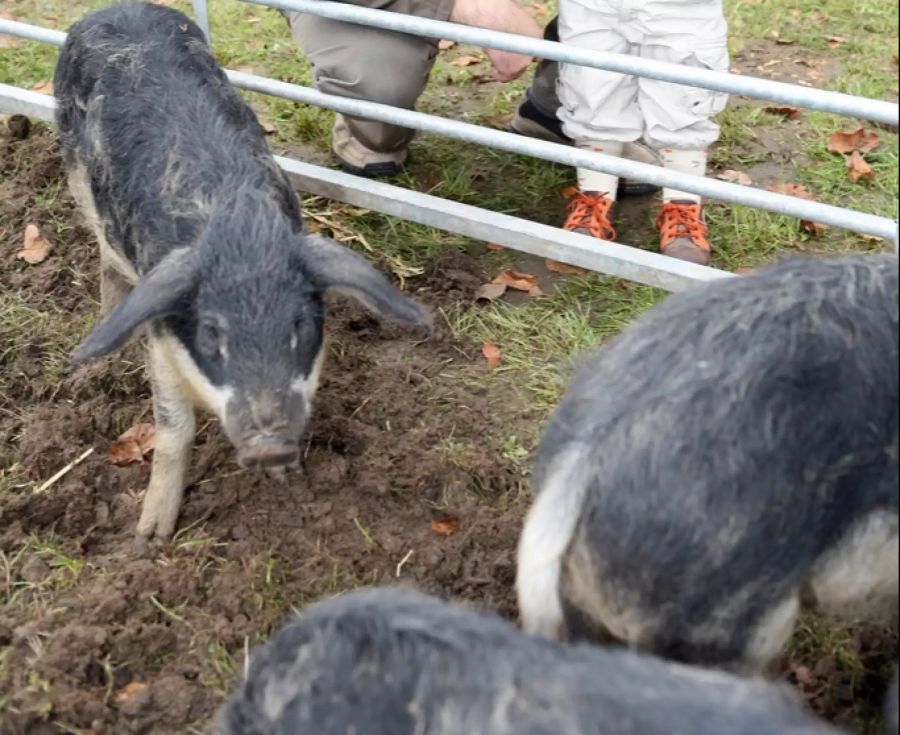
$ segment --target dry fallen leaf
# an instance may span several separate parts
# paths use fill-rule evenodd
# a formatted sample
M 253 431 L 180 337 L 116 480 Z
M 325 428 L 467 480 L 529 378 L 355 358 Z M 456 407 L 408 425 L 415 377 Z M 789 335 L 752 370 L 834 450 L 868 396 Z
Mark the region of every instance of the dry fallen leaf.
M 438 46 L 440 50 L 445 51 L 451 49 L 457 45 L 456 41 L 444 39 L 439 42 Z
M 791 182 L 783 182 L 767 186 L 766 185 L 765 189 L 773 192 L 797 197 L 809 201 L 816 201 L 812 194 L 808 191 L 804 185 Z M 801 226 L 804 230 L 816 235 L 821 235 L 829 228 L 824 224 L 801 219 Z
M 749 175 L 743 172 L 732 170 L 725 170 L 717 175 L 717 178 L 724 181 L 749 186 L 753 183 Z
M 40 93 L 49 95 L 53 95 L 54 90 L 53 89 L 52 81 L 48 80 L 43 80 L 32 86 L 32 90 Z
M 459 524 L 458 518 L 449 516 L 440 519 L 431 521 L 430 526 L 431 530 L 436 534 L 442 536 L 449 536 L 454 534 L 458 530 Z
M 525 292 L 530 296 L 539 296 L 543 294 L 537 283 L 537 279 L 534 275 L 522 273 L 510 269 L 506 269 L 492 279 L 492 283 L 505 285 L 509 288 Z
M 828 47 L 834 49 L 846 42 L 846 38 L 839 36 L 831 36 L 828 40 Z
M 486 245 L 487 249 L 495 251 L 502 251 L 506 249 L 505 247 L 496 243 L 489 243 Z
M 462 67 L 468 66 L 479 63 L 482 59 L 480 57 L 472 55 L 462 55 L 450 61 L 451 65 Z
M 485 301 L 492 302 L 498 299 L 504 295 L 507 289 L 506 284 L 499 284 L 491 283 L 480 286 L 475 293 L 475 301 Z
M 764 111 L 770 114 L 783 117 L 786 119 L 791 120 L 796 119 L 800 114 L 800 108 L 789 106 L 771 106 L 764 108 Z
M 143 462 L 145 456 L 153 450 L 155 441 L 155 424 L 147 422 L 134 425 L 119 436 L 117 440 L 111 445 L 109 454 L 110 462 L 117 466 Z
M 499 115 L 484 115 L 479 117 L 479 122 L 486 126 L 498 129 L 506 130 L 513 119 L 513 116 L 510 112 L 509 114 Z
M 545 265 L 548 270 L 555 273 L 566 274 L 580 276 L 584 276 L 588 275 L 589 271 L 580 267 L 566 263 L 550 259 L 545 259 Z
M 235 72 L 236 71 L 248 74 L 255 74 L 255 68 L 251 66 L 239 66 L 235 68 Z
M 870 242 L 879 243 L 883 243 L 885 242 L 884 238 L 864 233 L 857 233 L 858 237 L 862 239 Z
M 265 121 L 261 123 L 261 127 L 265 134 L 273 134 L 277 131 L 275 125 L 270 122 Z
M 847 154 L 855 150 L 861 153 L 866 153 L 875 149 L 880 143 L 880 138 L 878 134 L 872 131 L 868 131 L 861 125 L 857 130 L 849 132 L 847 131 L 837 131 L 831 135 L 828 141 L 827 148 L 828 152 Z
M 734 274 L 741 275 L 745 275 L 754 272 L 755 269 L 750 267 L 740 267 L 733 270 Z
M 487 361 L 488 370 L 494 370 L 500 363 L 502 354 L 499 348 L 490 341 L 484 341 L 482 348 L 482 353 Z
M 848 171 L 848 176 L 852 182 L 857 182 L 861 179 L 874 179 L 876 175 L 873 169 L 865 160 L 859 151 L 854 150 L 851 155 L 846 158 L 846 162 Z
M 113 694 L 112 701 L 116 704 L 122 704 L 135 694 L 146 689 L 148 686 L 146 683 L 138 681 L 132 681 L 122 687 Z
M 31 222 L 26 226 L 23 238 L 23 249 L 17 254 L 17 258 L 23 260 L 32 265 L 41 263 L 47 258 L 52 248 L 52 246 L 48 239 L 43 236 L 37 226 Z

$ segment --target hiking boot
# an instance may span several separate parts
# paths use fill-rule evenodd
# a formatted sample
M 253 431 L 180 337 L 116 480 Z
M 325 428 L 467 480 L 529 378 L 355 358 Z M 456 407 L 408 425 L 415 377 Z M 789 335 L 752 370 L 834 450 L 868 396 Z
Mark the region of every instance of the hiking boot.
M 341 168 L 347 172 L 370 178 L 392 177 L 401 173 L 408 158 L 408 149 L 404 148 L 398 151 L 386 152 L 375 151 L 368 148 L 353 136 L 344 116 L 336 113 L 332 134 L 332 150 Z
M 562 229 L 607 240 L 615 240 L 616 233 L 611 221 L 614 202 L 606 193 L 588 192 L 581 191 L 574 187 L 569 187 L 562 193 L 570 199 L 567 205 L 568 215 Z
M 530 94 L 526 93 L 525 99 L 519 106 L 510 124 L 510 131 L 524 136 L 555 143 L 571 145 L 573 141 L 566 136 L 562 129 L 562 122 L 554 115 L 547 115 L 537 107 L 531 98 Z
M 702 265 L 708 265 L 711 261 L 711 247 L 707 237 L 707 227 L 702 214 L 701 204 L 691 201 L 664 202 L 656 221 L 656 225 L 660 232 L 660 251 L 665 255 L 682 260 Z

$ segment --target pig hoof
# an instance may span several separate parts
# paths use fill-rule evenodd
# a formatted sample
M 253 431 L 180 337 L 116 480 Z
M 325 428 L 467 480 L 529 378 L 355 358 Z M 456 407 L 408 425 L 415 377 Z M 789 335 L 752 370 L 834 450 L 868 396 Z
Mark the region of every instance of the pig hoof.
M 132 546 L 133 552 L 135 556 L 145 558 L 151 558 L 157 555 L 167 540 L 154 536 L 147 536 L 140 534 L 136 534 Z
M 287 468 L 283 466 L 277 467 L 270 467 L 265 470 L 268 477 L 281 483 L 285 483 L 287 479 Z

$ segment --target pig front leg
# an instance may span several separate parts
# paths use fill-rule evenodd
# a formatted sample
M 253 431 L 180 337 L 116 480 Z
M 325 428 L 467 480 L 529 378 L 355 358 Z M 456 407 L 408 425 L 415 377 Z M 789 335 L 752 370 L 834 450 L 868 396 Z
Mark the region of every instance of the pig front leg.
M 100 282 L 101 302 L 101 315 L 106 316 L 123 300 L 132 287 L 127 280 L 113 265 L 109 263 L 101 256 L 101 278 Z
M 174 531 L 183 497 L 186 473 L 195 432 L 195 416 L 192 398 L 180 375 L 160 341 L 151 336 L 149 340 L 149 364 L 152 384 L 156 429 L 155 444 L 150 481 L 144 500 L 134 542 L 135 552 L 145 554 L 150 546 L 158 547 L 170 539 Z

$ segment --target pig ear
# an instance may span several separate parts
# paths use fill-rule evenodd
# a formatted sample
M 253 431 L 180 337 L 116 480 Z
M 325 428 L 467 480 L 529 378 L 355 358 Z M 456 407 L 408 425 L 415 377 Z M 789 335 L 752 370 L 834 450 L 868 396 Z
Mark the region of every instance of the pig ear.
M 323 291 L 332 291 L 351 296 L 375 313 L 395 321 L 415 326 L 432 327 L 432 317 L 425 308 L 408 298 L 397 289 L 362 256 L 327 238 L 317 235 L 305 235 L 301 245 L 301 250 L 304 268 L 314 284 Z
M 106 355 L 124 345 L 139 326 L 151 319 L 173 311 L 179 300 L 193 288 L 196 283 L 199 269 L 196 256 L 191 249 L 184 248 L 172 252 L 143 277 L 118 306 L 111 311 L 78 347 L 71 358 L 72 363 L 77 364 Z

